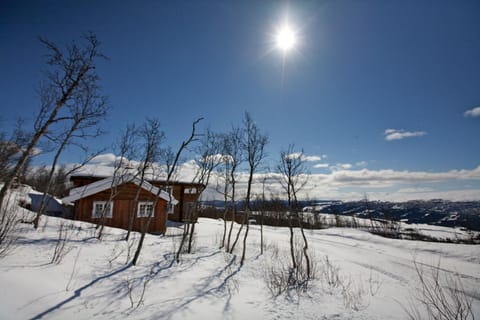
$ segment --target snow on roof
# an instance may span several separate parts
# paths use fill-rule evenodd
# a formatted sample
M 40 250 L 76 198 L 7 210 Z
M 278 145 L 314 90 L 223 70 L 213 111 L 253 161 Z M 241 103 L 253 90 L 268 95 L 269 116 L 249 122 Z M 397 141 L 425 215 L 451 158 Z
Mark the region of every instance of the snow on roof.
M 70 175 L 70 178 L 95 178 L 97 179 L 111 177 L 111 175 L 107 175 L 102 173 L 84 173 L 81 172 Z M 168 182 L 171 184 L 176 184 L 197 185 L 204 185 L 204 184 L 196 182 L 191 179 L 178 179 Z M 166 182 L 166 177 L 161 178 L 155 177 L 154 177 L 150 174 L 146 173 L 145 178 L 145 180 L 152 182 Z M 133 173 L 129 173 L 129 175 L 134 175 Z
M 70 203 L 97 193 L 125 183 L 133 183 L 139 186 L 145 190 L 155 195 L 159 195 L 160 198 L 177 205 L 178 201 L 174 197 L 169 195 L 170 194 L 163 190 L 159 191 L 159 189 L 150 183 L 144 180 L 141 184 L 141 179 L 133 175 L 125 175 L 125 176 L 114 178 L 115 177 L 110 177 L 91 183 L 87 185 L 78 187 L 70 190 L 69 194 L 70 195 L 62 199 L 61 198 L 62 203 Z

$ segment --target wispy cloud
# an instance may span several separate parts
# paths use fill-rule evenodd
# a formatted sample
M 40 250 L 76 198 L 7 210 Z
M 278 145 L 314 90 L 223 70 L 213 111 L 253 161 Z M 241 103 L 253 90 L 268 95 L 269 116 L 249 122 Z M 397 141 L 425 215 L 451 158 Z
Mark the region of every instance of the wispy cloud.
M 313 168 L 329 168 L 332 172 L 334 171 L 345 170 L 349 170 L 355 168 L 364 168 L 368 165 L 366 161 L 361 161 L 354 164 L 348 163 L 339 163 L 332 165 L 328 163 L 318 163 L 314 165 L 313 164 Z
M 400 193 L 419 193 L 432 192 L 436 190 L 432 188 L 422 187 L 424 188 L 414 187 L 412 188 L 403 188 L 398 190 L 397 192 Z
M 386 129 L 384 133 L 385 136 L 385 140 L 389 141 L 405 139 L 405 138 L 418 137 L 423 136 L 427 134 L 425 131 L 416 131 L 410 132 L 412 131 L 406 131 L 402 129 L 399 130 L 395 129 Z
M 322 160 L 322 156 L 313 155 L 309 156 L 308 156 L 300 152 L 295 152 L 297 153 L 292 153 L 288 155 L 286 155 L 286 159 L 287 158 L 295 159 L 300 157 L 302 161 L 311 162 L 321 161 Z
M 328 168 L 329 166 L 329 164 L 327 163 L 320 163 L 316 164 L 312 167 L 315 168 Z
M 367 163 L 368 165 L 367 161 L 360 161 L 356 163 L 355 162 L 355 166 L 360 167 L 367 167 Z
M 338 163 L 333 166 L 332 166 L 329 168 L 333 171 L 342 170 L 348 170 L 352 168 L 353 166 L 352 164 L 348 163 Z
M 467 117 L 480 117 L 480 106 L 473 108 L 469 110 L 465 111 L 464 116 Z
M 321 161 L 322 159 L 322 157 L 320 156 L 305 156 L 305 155 L 301 158 L 305 161 L 312 162 Z

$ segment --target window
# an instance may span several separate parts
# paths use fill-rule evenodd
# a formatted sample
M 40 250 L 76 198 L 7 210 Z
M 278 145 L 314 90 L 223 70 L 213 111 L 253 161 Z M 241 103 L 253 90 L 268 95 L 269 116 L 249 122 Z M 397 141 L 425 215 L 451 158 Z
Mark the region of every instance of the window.
M 101 218 L 103 214 L 107 218 L 112 218 L 113 216 L 113 202 L 108 203 L 107 201 L 94 201 L 93 203 L 92 214 L 92 218 Z
M 153 207 L 153 203 L 151 202 L 139 202 L 137 216 L 140 217 L 147 217 L 151 216 L 152 217 L 154 216 Z
M 167 204 L 167 212 L 168 214 L 172 214 L 174 213 L 174 209 L 175 205 L 173 203 L 169 202 Z
M 187 194 L 196 194 L 197 192 L 197 188 L 185 188 L 185 189 L 184 193 Z

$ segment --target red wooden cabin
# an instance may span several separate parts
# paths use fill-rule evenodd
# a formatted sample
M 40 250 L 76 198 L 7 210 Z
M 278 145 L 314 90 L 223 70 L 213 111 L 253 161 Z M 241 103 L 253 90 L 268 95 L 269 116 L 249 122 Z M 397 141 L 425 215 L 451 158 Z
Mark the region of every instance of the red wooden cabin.
M 105 225 L 115 227 L 127 229 L 129 222 L 129 216 L 134 204 L 134 199 L 136 192 L 140 187 L 140 195 L 135 210 L 133 230 L 141 231 L 148 215 L 153 213 L 148 232 L 153 233 L 164 233 L 166 229 L 166 221 L 170 220 L 182 222 L 193 205 L 197 201 L 204 186 L 199 184 L 175 182 L 166 187 L 164 181 L 145 181 L 140 185 L 140 178 L 129 175 L 115 180 L 111 177 L 89 176 L 72 176 L 73 187 L 70 191 L 70 195 L 62 199 L 62 203 L 74 203 L 74 219 L 98 224 L 104 214 Z M 155 208 L 153 206 L 157 194 L 159 199 Z

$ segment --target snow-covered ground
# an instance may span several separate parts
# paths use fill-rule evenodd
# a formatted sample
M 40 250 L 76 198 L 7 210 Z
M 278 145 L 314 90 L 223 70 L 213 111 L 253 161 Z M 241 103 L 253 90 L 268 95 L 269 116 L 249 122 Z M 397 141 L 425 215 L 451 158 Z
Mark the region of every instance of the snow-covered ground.
M 1 286 L 0 319 L 119 319 L 123 318 L 144 319 L 406 319 L 404 307 L 408 307 L 420 291 L 414 260 L 428 273 L 429 267 L 440 265 L 441 275 L 447 274 L 461 281 L 468 296 L 473 299 L 473 309 L 476 316 L 480 316 L 480 246 L 386 239 L 360 230 L 341 228 L 307 231 L 310 247 L 318 272 L 318 278 L 311 283 L 311 288 L 307 293 L 299 295 L 294 293 L 273 297 L 266 285 L 265 271 L 269 266 L 288 261 L 288 228 L 264 227 L 265 254 L 259 255 L 260 226 L 250 226 L 246 263 L 241 268 L 238 259 L 218 248 L 223 229 L 223 221 L 199 218 L 194 254 L 184 254 L 179 263 L 174 262 L 174 252 L 179 242 L 180 227 L 171 227 L 165 236 L 147 236 L 139 265 L 127 266 L 128 245 L 123 239 L 125 232 L 119 229 L 107 228 L 105 238 L 101 241 L 94 239 L 95 227 L 87 223 L 74 222 L 67 246 L 69 251 L 60 264 L 50 264 L 62 219 L 49 217 L 36 232 L 26 225 L 19 239 L 17 248 L 7 257 L 0 259 L 0 280 Z M 338 270 L 341 286 L 328 285 L 323 272 L 327 255 L 332 266 Z

